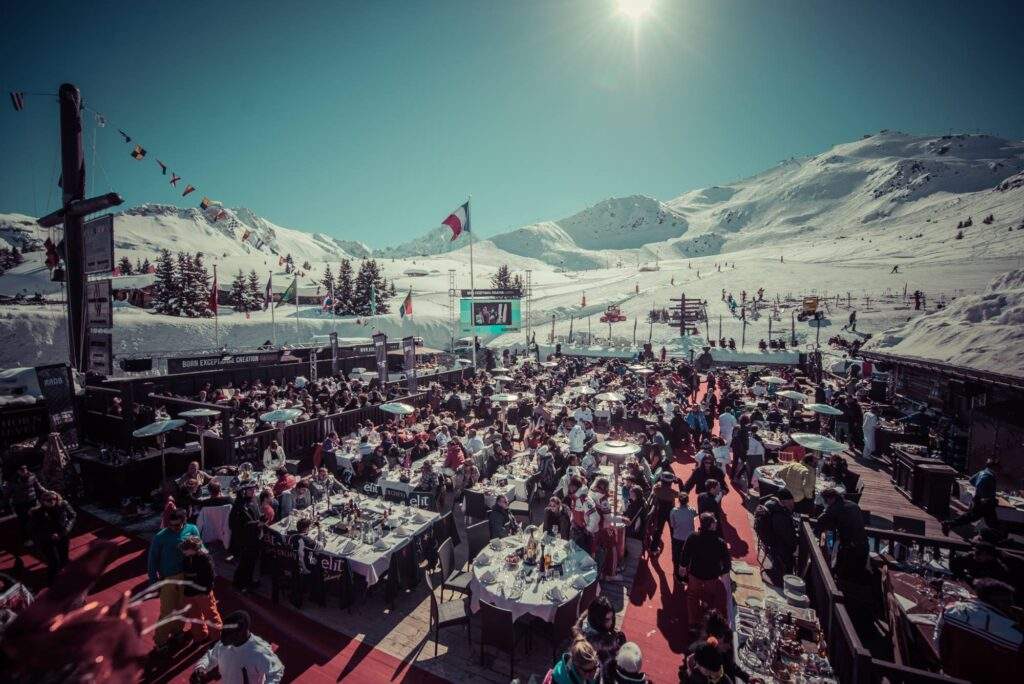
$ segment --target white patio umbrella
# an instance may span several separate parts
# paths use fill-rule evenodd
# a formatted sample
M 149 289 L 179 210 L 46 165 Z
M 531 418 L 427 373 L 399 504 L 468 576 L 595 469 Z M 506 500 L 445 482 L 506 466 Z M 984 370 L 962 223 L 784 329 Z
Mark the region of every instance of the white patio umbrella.
M 550 361 L 545 361 L 540 364 L 542 367 L 551 369 L 557 367 L 558 363 Z
M 844 415 L 842 411 L 828 404 L 814 403 L 805 404 L 805 408 L 812 411 L 823 415 L 836 416 Z
M 162 472 L 162 479 L 166 480 L 165 439 L 166 433 L 179 428 L 186 424 L 186 421 L 182 419 L 168 419 L 166 420 L 160 420 L 133 431 L 133 437 L 139 438 L 152 437 L 156 437 L 160 451 Z
M 848 447 L 847 445 L 822 435 L 811 433 L 794 433 L 790 436 L 796 443 L 808 449 L 825 453 L 837 453 L 845 451 Z
M 202 408 L 195 408 L 179 413 L 179 417 L 183 417 L 188 419 L 199 418 L 212 418 L 220 415 L 220 412 L 212 409 Z M 200 451 L 200 465 L 201 469 L 205 469 L 205 447 L 202 432 L 199 433 Z
M 770 384 L 786 384 L 788 381 L 783 378 L 776 376 L 768 375 L 770 376 L 764 376 L 759 379 L 764 382 Z
M 512 377 L 505 375 L 495 375 L 493 379 L 500 382 L 509 382 L 514 381 Z
M 593 395 L 597 393 L 597 391 L 588 385 L 583 385 L 575 388 L 576 394 L 587 395 Z
M 507 403 L 517 402 L 519 398 L 517 394 L 513 393 L 498 393 L 491 396 L 492 401 Z
M 777 396 L 796 401 L 805 401 L 808 399 L 808 395 L 805 395 L 799 392 L 792 390 L 784 390 L 777 392 Z
M 397 402 L 392 402 L 379 405 L 381 410 L 395 415 L 408 415 L 416 411 L 415 407 L 405 403 Z

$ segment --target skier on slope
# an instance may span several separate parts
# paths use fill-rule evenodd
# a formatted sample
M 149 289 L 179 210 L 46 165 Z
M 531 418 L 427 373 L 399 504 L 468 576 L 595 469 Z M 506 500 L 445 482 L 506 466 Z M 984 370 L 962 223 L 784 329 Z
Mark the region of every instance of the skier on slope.
M 857 322 L 856 310 L 852 310 L 849 316 L 848 323 L 844 328 L 849 330 L 856 333 L 856 320 Z
M 898 263 L 896 266 L 895 264 L 890 272 L 890 274 L 898 274 L 898 270 L 899 266 Z

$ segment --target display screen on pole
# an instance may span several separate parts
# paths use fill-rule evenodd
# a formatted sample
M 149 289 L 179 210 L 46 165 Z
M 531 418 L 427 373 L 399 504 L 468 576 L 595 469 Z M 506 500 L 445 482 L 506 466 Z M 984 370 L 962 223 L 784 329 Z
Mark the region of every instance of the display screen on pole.
M 473 300 L 464 298 L 460 302 L 460 323 L 462 332 L 473 332 L 477 334 L 497 334 L 519 330 L 521 325 L 520 304 L 519 299 L 477 299 Z

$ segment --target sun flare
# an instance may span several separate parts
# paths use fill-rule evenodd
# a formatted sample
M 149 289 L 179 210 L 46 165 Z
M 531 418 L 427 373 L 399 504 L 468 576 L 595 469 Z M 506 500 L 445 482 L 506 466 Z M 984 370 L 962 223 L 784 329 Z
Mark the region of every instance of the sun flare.
M 617 12 L 634 21 L 638 21 L 642 18 L 650 13 L 654 4 L 654 0 L 617 0 Z

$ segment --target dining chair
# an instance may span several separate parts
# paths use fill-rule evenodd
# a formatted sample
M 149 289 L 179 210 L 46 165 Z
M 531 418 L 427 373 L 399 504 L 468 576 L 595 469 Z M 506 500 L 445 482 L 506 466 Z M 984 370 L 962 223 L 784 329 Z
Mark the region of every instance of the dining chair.
M 430 624 L 429 629 L 433 630 L 435 647 L 435 657 L 437 657 L 439 633 L 441 629 L 464 624 L 466 628 L 467 640 L 472 646 L 471 629 L 471 614 L 468 604 L 468 599 L 457 600 L 439 603 L 429 573 L 425 573 L 425 579 L 429 590 L 430 608 Z
M 472 563 L 481 550 L 490 542 L 490 530 L 488 521 L 485 520 L 478 523 L 471 525 L 466 528 L 466 534 L 468 542 L 468 562 Z
M 472 578 L 471 571 L 463 570 L 456 568 L 454 550 L 451 538 L 444 541 L 438 548 L 438 555 L 441 568 L 441 576 L 440 597 L 443 602 L 445 589 L 466 595 L 470 595 L 470 582 Z
M 552 650 L 551 661 L 555 661 L 559 654 L 565 650 L 562 646 L 571 636 L 573 628 L 578 621 L 579 605 L 583 594 L 577 593 L 573 598 L 558 607 L 551 622 L 534 617 L 527 622 L 527 638 L 532 641 L 533 636 L 537 635 L 540 639 L 549 643 Z
M 577 618 L 585 613 L 588 609 L 591 603 L 596 599 L 599 586 L 599 579 L 595 577 L 595 579 L 586 587 L 580 592 Z
M 503 609 L 481 600 L 479 604 L 479 616 L 481 629 L 480 642 L 481 666 L 484 662 L 485 647 L 489 646 L 508 653 L 510 660 L 510 679 L 515 679 L 515 650 L 523 635 L 522 630 L 517 630 L 511 611 Z
M 467 489 L 464 490 L 465 516 L 470 519 L 478 521 L 485 520 L 488 516 L 488 508 L 486 504 L 484 492 Z

